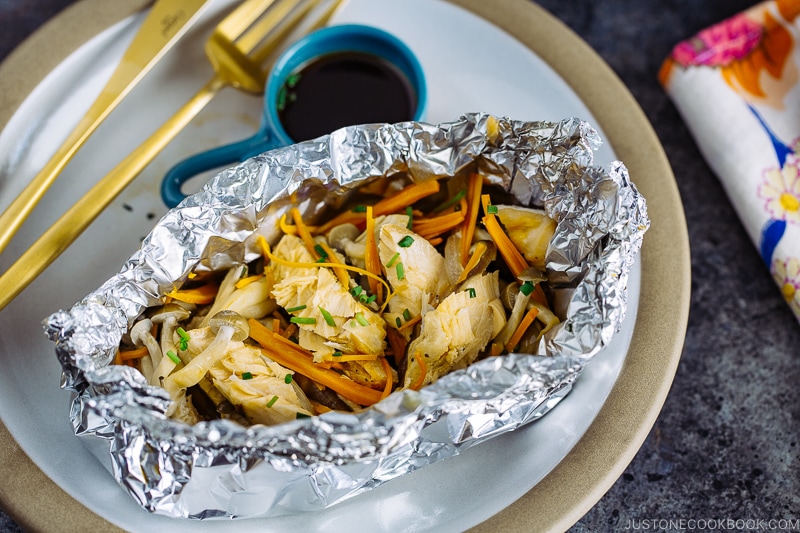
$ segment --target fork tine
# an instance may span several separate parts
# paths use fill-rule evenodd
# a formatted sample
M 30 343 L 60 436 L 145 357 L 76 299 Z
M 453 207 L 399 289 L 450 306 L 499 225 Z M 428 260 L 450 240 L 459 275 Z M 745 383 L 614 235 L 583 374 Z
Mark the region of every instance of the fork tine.
M 215 28 L 214 33 L 222 36 L 230 41 L 234 41 L 243 30 L 241 29 L 251 27 L 267 9 L 278 0 L 247 0 L 224 18 Z
M 281 21 L 287 20 L 291 16 L 293 21 L 295 17 L 292 13 L 298 6 L 303 4 L 303 0 L 278 0 L 265 14 L 253 22 L 246 32 L 245 32 L 235 41 L 237 46 L 244 54 L 250 54 L 264 39 L 270 32 L 270 30 L 276 28 Z M 301 11 L 307 12 L 305 5 Z M 319 0 L 314 0 L 313 4 Z

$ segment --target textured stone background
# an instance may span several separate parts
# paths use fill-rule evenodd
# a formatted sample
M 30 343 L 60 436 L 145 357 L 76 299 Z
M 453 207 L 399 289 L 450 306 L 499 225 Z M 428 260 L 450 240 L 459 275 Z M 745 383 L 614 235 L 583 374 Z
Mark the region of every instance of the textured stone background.
M 570 530 L 576 533 L 621 530 L 633 519 L 800 519 L 800 327 L 785 305 L 713 173 L 707 167 L 673 105 L 657 83 L 657 69 L 674 44 L 704 28 L 756 3 L 748 0 L 604 0 L 538 0 L 541 4 L 579 34 L 605 59 L 626 84 L 652 122 L 672 165 L 684 202 L 692 249 L 692 289 L 691 310 L 685 347 L 674 384 L 662 412 L 640 452 L 607 494 Z M 69 4 L 71 0 L 0 0 L 0 60 L 43 22 Z M 18 525 L 0 511 L 0 532 L 20 532 Z

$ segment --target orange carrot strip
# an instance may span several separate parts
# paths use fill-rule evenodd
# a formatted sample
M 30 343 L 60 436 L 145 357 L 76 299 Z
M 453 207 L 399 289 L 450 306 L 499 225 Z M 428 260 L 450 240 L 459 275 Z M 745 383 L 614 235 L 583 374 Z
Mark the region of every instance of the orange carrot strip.
M 396 365 L 399 365 L 405 354 L 407 343 L 406 339 L 401 335 L 398 332 L 395 328 L 390 327 L 386 329 L 387 334 L 387 338 L 392 350 L 394 359 Z
M 382 365 L 387 377 L 385 386 L 383 391 L 381 395 L 381 399 L 387 398 L 392 391 L 392 375 L 391 368 L 388 361 L 385 357 L 382 357 L 381 360 Z
M 173 290 L 165 295 L 179 301 L 187 303 L 197 304 L 201 305 L 211 303 L 215 298 L 219 288 L 218 284 L 211 283 L 191 289 L 185 289 Z
M 250 336 L 262 347 L 269 358 L 286 367 L 326 386 L 359 405 L 371 405 L 381 400 L 381 393 L 368 387 L 362 386 L 332 370 L 321 368 L 313 362 L 313 354 L 294 343 L 274 334 L 270 330 L 254 319 L 250 319 Z
M 373 206 L 366 206 L 366 227 L 365 232 L 366 236 L 365 243 L 365 265 L 367 270 L 376 276 L 380 276 L 382 273 L 380 259 L 375 236 L 375 221 L 373 215 Z M 371 277 L 368 280 L 370 292 L 376 296 L 379 304 L 383 301 L 382 287 L 375 278 Z
M 436 246 L 437 246 L 443 242 L 443 238 L 441 237 L 433 237 L 435 238 L 428 239 L 430 244 L 435 247 Z
M 527 262 L 507 235 L 494 215 L 488 212 L 488 207 L 490 202 L 489 195 L 484 194 L 481 198 L 483 205 L 484 214 L 483 221 L 484 225 L 494 241 L 507 264 L 515 277 L 519 276 L 521 272 L 528 268 Z
M 119 359 L 122 361 L 128 361 L 141 358 L 149 354 L 147 347 L 141 347 L 135 349 L 119 351 Z
M 477 173 L 471 173 L 469 179 L 467 194 L 467 206 L 466 215 L 462 225 L 461 253 L 460 257 L 462 266 L 467 264 L 469 252 L 474 234 L 480 205 L 482 186 L 483 180 L 481 175 Z
M 380 216 L 399 211 L 421 199 L 438 192 L 440 188 L 439 182 L 435 180 L 430 180 L 422 182 L 410 184 L 394 195 L 379 201 L 373 206 L 373 216 Z M 365 214 L 352 211 L 346 211 L 338 215 L 326 223 L 318 227 L 316 233 L 325 233 L 333 227 L 345 223 L 351 223 L 358 224 L 364 221 Z
M 521 339 L 524 334 L 533 322 L 540 311 L 537 307 L 532 307 L 525 315 L 505 346 L 506 350 L 510 352 L 514 349 Z
M 333 267 L 333 271 L 345 289 L 349 289 L 350 278 L 346 270 L 340 267 Z M 341 263 L 328 244 L 328 243 L 323 240 L 318 243 L 326 253 L 328 261 L 332 263 L 341 264 Z
M 293 207 L 290 211 L 297 229 L 297 233 L 300 237 L 309 251 L 315 259 L 318 259 L 320 256 L 315 247 L 317 243 L 312 237 L 307 227 L 304 223 L 298 208 Z
M 264 274 L 257 274 L 255 275 L 249 276 L 241 279 L 235 283 L 235 287 L 239 289 L 243 288 L 252 283 L 258 280 L 264 276 Z
M 117 349 L 112 364 L 116 365 L 120 365 L 124 363 L 121 357 L 121 353 L 119 349 Z
M 323 358 L 325 362 L 338 362 L 361 361 L 373 361 L 379 358 L 377 354 L 342 354 L 340 355 L 327 355 Z
M 287 339 L 291 338 L 299 329 L 297 325 L 293 323 L 291 323 L 288 327 L 283 330 L 281 336 Z
M 503 349 L 502 345 L 496 342 L 491 343 L 490 354 L 492 356 L 498 356 L 502 353 L 502 349 Z
M 421 321 L 422 317 L 422 315 L 418 315 L 415 317 L 403 324 L 401 327 L 397 328 L 397 331 L 402 331 L 416 324 L 416 323 Z
M 420 356 L 419 352 L 414 353 L 414 358 L 417 362 L 420 369 L 420 375 L 408 388 L 415 390 L 419 390 L 422 386 L 426 377 L 427 373 L 427 367 L 424 361 L 424 356 Z
M 413 230 L 421 236 L 429 240 L 459 226 L 464 220 L 464 213 L 460 211 L 455 211 L 448 214 L 426 219 L 422 219 L 413 223 Z
M 272 332 L 278 335 L 281 335 L 281 332 L 280 319 L 276 318 L 273 318 L 272 325 Z
M 466 265 L 465 265 L 464 269 L 458 278 L 456 284 L 460 283 L 464 281 L 471 270 L 474 269 L 484 254 L 487 250 L 487 246 L 482 242 L 478 242 Z

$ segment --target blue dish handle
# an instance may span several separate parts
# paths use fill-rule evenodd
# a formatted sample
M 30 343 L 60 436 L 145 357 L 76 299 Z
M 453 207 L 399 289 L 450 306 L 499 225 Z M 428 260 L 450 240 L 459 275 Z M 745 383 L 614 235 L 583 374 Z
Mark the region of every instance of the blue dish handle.
M 184 183 L 201 173 L 217 168 L 226 167 L 245 160 L 258 154 L 277 147 L 274 136 L 270 135 L 266 130 L 262 129 L 259 133 L 247 139 L 222 146 L 188 157 L 171 168 L 162 180 L 161 191 L 162 200 L 170 208 L 177 206 L 186 196 L 181 190 Z

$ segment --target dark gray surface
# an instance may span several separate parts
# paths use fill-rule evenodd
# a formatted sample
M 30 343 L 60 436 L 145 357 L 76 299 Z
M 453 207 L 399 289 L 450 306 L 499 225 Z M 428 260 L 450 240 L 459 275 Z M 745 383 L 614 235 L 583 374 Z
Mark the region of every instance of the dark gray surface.
M 674 44 L 708 26 L 756 3 L 743 0 L 604 0 L 538 0 L 542 5 L 578 33 L 606 60 L 632 92 L 654 126 L 673 167 L 686 209 L 692 252 L 692 300 L 686 342 L 676 379 L 662 412 L 645 444 L 613 488 L 571 529 L 574 533 L 623 530 L 630 527 L 677 531 L 691 520 L 720 520 L 724 527 L 737 525 L 736 520 L 752 520 L 751 525 L 767 527 L 770 519 L 800 521 L 800 326 L 789 311 L 738 220 L 717 179 L 705 163 L 677 112 L 657 82 L 657 69 Z M 41 24 L 71 2 L 67 0 L 0 0 L 0 60 Z M 21 531 L 12 520 L 0 511 L 0 533 Z

